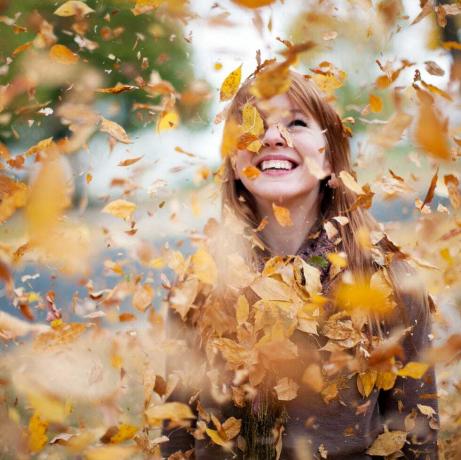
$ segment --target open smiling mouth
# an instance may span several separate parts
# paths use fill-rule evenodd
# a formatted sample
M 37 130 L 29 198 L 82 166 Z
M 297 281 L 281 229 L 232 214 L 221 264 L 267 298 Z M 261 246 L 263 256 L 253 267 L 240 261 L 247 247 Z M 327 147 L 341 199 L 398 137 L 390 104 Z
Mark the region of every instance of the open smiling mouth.
M 264 160 L 257 164 L 258 169 L 265 174 L 270 175 L 284 175 L 289 173 L 296 169 L 299 165 L 296 163 L 289 160 Z

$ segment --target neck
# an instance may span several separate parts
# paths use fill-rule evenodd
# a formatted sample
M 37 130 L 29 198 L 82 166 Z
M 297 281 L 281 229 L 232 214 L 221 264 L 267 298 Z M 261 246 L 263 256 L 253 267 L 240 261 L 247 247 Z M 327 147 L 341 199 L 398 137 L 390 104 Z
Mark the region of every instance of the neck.
M 272 206 L 272 202 L 256 200 L 259 214 L 262 217 L 266 215 L 269 221 L 261 233 L 262 238 L 269 250 L 274 255 L 295 255 L 319 216 L 319 186 L 309 194 L 307 198 L 305 196 L 281 203 L 275 202 L 276 205 L 284 207 L 289 210 L 293 226 L 282 227 L 275 218 Z

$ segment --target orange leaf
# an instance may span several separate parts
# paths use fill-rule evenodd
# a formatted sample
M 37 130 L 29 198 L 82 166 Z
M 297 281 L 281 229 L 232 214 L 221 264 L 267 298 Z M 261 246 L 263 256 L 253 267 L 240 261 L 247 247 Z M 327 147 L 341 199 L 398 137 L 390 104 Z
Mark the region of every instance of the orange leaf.
M 275 217 L 277 221 L 282 227 L 291 226 L 293 225 L 289 209 L 279 206 L 272 202 L 272 206 Z
M 74 64 L 79 61 L 79 56 L 71 51 L 70 49 L 65 46 L 60 44 L 57 44 L 52 46 L 49 52 L 49 55 L 51 59 L 62 64 Z
M 383 105 L 382 99 L 379 96 L 371 95 L 369 97 L 369 102 L 371 111 L 375 113 L 381 112 Z

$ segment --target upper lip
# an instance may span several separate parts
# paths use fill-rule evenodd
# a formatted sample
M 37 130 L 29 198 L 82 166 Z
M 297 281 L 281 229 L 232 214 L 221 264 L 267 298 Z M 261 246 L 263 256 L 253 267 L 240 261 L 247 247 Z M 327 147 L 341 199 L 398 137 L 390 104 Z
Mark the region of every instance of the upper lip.
M 255 165 L 258 166 L 264 161 L 273 160 L 284 160 L 289 161 L 293 163 L 297 166 L 299 165 L 299 161 L 290 157 L 291 156 L 280 154 L 269 154 L 261 157 L 255 162 Z

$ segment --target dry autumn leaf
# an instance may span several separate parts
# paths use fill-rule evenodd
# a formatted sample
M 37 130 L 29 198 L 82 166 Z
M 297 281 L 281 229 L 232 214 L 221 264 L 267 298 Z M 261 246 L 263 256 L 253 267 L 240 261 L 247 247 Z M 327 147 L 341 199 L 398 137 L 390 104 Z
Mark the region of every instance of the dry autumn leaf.
M 261 7 L 269 5 L 275 2 L 275 0 L 232 0 L 232 1 L 240 6 L 252 9 Z
M 49 55 L 51 59 L 61 64 L 65 64 L 65 65 L 78 63 L 79 59 L 79 56 L 73 52 L 66 46 L 59 44 L 57 44 L 52 46 L 49 52 Z
M 241 81 L 242 71 L 242 65 L 240 65 L 227 76 L 222 84 L 220 91 L 220 100 L 225 101 L 231 99 L 237 91 L 239 87 Z
M 272 207 L 274 214 L 275 217 L 278 223 L 283 227 L 292 226 L 293 224 L 290 213 L 289 209 L 285 208 L 286 207 L 279 206 L 274 203 L 272 203 Z
M 248 166 L 244 168 L 243 168 L 242 172 L 248 179 L 253 180 L 255 179 L 261 174 L 259 169 L 253 166 Z
M 397 372 L 397 375 L 404 377 L 409 377 L 415 379 L 419 379 L 423 377 L 429 367 L 428 363 L 418 362 L 408 362 L 404 367 Z
M 102 212 L 107 213 L 119 218 L 126 220 L 131 219 L 132 215 L 135 211 L 137 207 L 134 203 L 122 199 L 118 199 L 111 202 L 105 206 L 102 210 Z
M 100 124 L 99 128 L 101 132 L 107 133 L 120 143 L 128 144 L 132 142 L 128 136 L 124 128 L 117 123 L 107 119 L 101 116 L 100 120 Z
M 406 439 L 407 433 L 403 431 L 389 431 L 381 434 L 376 438 L 372 445 L 368 448 L 366 452 L 370 455 L 375 456 L 388 456 L 397 452 L 404 446 Z
M 157 123 L 156 128 L 157 133 L 159 133 L 177 128 L 180 120 L 178 112 L 174 110 L 168 110 L 170 111 L 163 112 L 158 119 Z
M 369 102 L 371 111 L 374 113 L 378 113 L 382 111 L 383 105 L 382 99 L 378 96 L 374 95 L 370 95 L 369 98 Z
M 136 163 L 144 157 L 142 156 L 138 157 L 130 158 L 120 161 L 118 164 L 118 166 L 126 167 Z
M 417 93 L 420 103 L 419 111 L 414 136 L 415 141 L 418 146 L 430 155 L 438 159 L 445 160 L 449 160 L 451 156 L 447 134 L 447 123 L 441 119 L 440 115 L 437 113 L 432 96 L 428 93 L 422 90 L 418 90 Z
M 297 396 L 299 386 L 296 382 L 291 379 L 284 377 L 278 381 L 276 386 L 273 387 L 277 395 L 277 398 L 281 401 L 289 401 L 295 399 Z
M 77 0 L 69 0 L 64 3 L 55 10 L 54 14 L 58 16 L 67 17 L 76 15 L 80 16 L 84 16 L 95 11 L 85 3 L 81 1 Z

